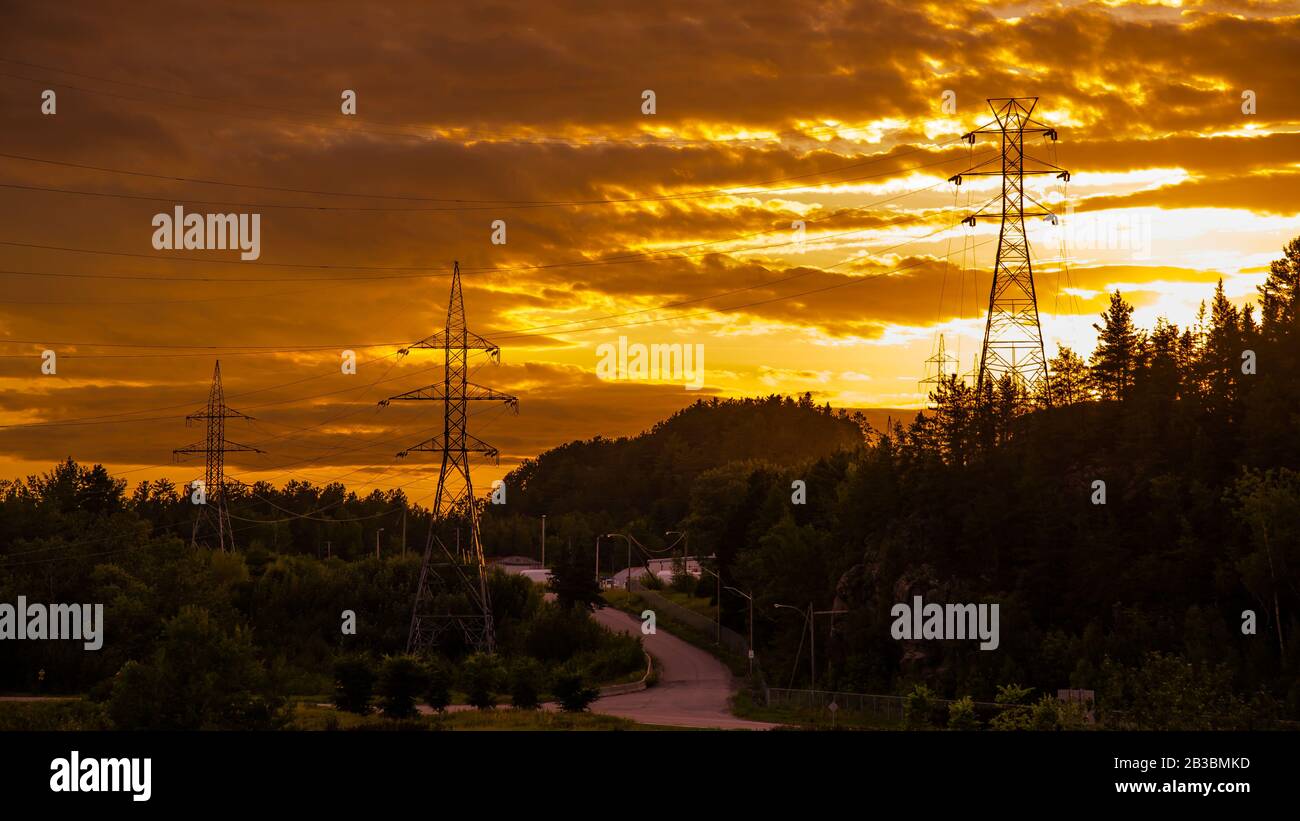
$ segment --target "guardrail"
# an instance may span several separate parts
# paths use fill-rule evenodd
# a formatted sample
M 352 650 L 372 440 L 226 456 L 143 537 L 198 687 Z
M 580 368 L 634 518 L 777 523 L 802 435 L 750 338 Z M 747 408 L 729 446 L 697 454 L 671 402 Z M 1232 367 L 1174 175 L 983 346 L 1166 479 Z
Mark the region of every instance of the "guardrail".
M 654 672 L 653 659 L 648 652 L 644 652 L 647 664 L 644 674 L 639 681 L 624 684 L 610 685 L 599 688 L 599 698 L 637 692 L 647 689 L 649 685 L 648 681 Z

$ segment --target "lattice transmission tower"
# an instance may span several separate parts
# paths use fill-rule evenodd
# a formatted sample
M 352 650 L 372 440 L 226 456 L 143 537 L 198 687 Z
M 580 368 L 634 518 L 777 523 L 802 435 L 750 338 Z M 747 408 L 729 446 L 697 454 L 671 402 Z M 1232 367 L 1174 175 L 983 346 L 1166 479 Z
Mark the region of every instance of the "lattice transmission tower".
M 443 381 L 380 401 L 381 407 L 398 400 L 431 400 L 443 403 L 443 432 L 397 454 L 401 458 L 412 452 L 439 452 L 442 457 L 433 512 L 434 519 L 425 551 L 408 634 L 408 652 L 421 653 L 438 644 L 444 632 L 458 626 L 468 647 L 490 653 L 496 648 L 485 560 L 479 532 L 479 511 L 471 479 L 470 454 L 481 454 L 495 461 L 499 451 L 466 431 L 469 402 L 506 402 L 516 413 L 518 398 L 468 381 L 469 351 L 486 351 L 494 362 L 500 362 L 499 347 L 467 329 L 458 262 L 454 266 L 445 328 L 399 351 L 404 354 L 413 349 L 443 350 L 445 366 Z M 438 531 L 438 526 L 456 514 L 468 521 L 468 543 L 462 542 L 461 549 L 468 554 L 468 564 L 450 550 Z M 448 586 L 440 568 L 448 568 L 454 583 Z
M 1051 163 L 1027 155 L 1024 150 L 1025 135 L 1043 135 L 1055 142 L 1057 130 L 1030 118 L 1039 98 L 1035 97 L 988 99 L 996 120 L 962 136 L 972 146 L 979 134 L 998 134 L 1001 141 L 1000 157 L 992 157 L 949 179 L 959 186 L 965 176 L 1001 176 L 1001 193 L 963 221 L 973 227 L 978 219 L 999 219 L 1001 224 L 976 385 L 982 391 L 986 379 L 997 381 L 1008 374 L 1031 394 L 1040 389 L 1050 399 L 1047 364 L 1043 344 L 1025 218 L 1042 216 L 1057 224 L 1057 215 L 1024 191 L 1024 176 L 1052 174 L 1068 182 L 1069 172 Z M 1000 169 L 983 168 L 1000 160 Z
M 205 466 L 202 492 L 204 500 L 198 507 L 192 532 L 191 547 L 206 544 L 227 552 L 235 548 L 228 504 L 227 483 L 224 473 L 224 455 L 231 452 L 263 453 L 258 448 L 231 441 L 225 437 L 225 420 L 232 418 L 251 420 L 248 416 L 225 405 L 219 359 L 215 364 L 208 402 L 204 409 L 186 417 L 186 426 L 202 421 L 206 426 L 206 440 L 173 451 L 173 458 L 178 461 L 185 455 L 204 454 Z
M 941 333 L 938 338 L 937 353 L 925 361 L 926 376 L 918 383 L 919 390 L 928 397 L 934 392 L 938 390 L 942 384 L 957 374 L 959 364 L 957 357 L 947 355 L 945 337 Z

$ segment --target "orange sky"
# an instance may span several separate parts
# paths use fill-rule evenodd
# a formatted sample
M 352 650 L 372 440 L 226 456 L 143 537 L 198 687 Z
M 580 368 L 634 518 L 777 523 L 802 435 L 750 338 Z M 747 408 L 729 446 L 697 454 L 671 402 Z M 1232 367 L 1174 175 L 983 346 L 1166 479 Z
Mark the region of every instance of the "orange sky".
M 1035 117 L 1060 128 L 1061 142 L 1030 141 L 1027 151 L 1073 171 L 1068 188 L 1048 176 L 1030 190 L 1068 218 L 1032 229 L 1040 310 L 1049 356 L 1060 342 L 1088 351 L 1107 289 L 1121 288 L 1148 327 L 1159 313 L 1185 325 L 1222 276 L 1230 297 L 1248 300 L 1284 241 L 1300 233 L 1300 3 L 712 2 L 383 5 L 223 3 L 9 4 L 0 37 L 0 478 L 36 472 L 68 454 L 134 480 L 161 475 L 188 482 L 202 465 L 168 465 L 171 450 L 203 438 L 182 419 L 205 402 L 213 359 L 220 355 L 231 405 L 257 418 L 231 424 L 227 435 L 268 452 L 228 461 L 238 479 L 340 479 L 359 490 L 403 486 L 417 500 L 432 491 L 432 464 L 391 457 L 442 425 L 435 403 L 375 407 L 378 400 L 437 379 L 434 354 L 394 355 L 398 345 L 431 334 L 444 320 L 450 261 L 461 260 L 470 327 L 502 345 L 503 363 L 478 366 L 473 379 L 519 396 L 519 417 L 484 407 L 470 431 L 502 449 L 502 465 L 477 472 L 481 485 L 542 449 L 579 437 L 633 434 L 700 396 L 811 392 L 836 406 L 914 408 L 925 403 L 917 384 L 940 333 L 968 371 L 982 335 L 996 223 L 966 229 L 958 220 L 992 196 L 994 181 L 969 179 L 957 190 L 945 180 L 997 147 L 984 138 L 971 148 L 956 137 L 991 119 L 985 97 L 1039 96 Z M 155 251 L 151 218 L 180 205 L 188 212 L 261 213 L 261 257 L 243 262 L 235 251 Z M 629 342 L 703 345 L 704 387 L 597 379 L 598 344 Z M 357 116 L 339 112 L 343 89 L 357 91 Z M 339 371 L 342 349 L 358 352 L 358 374 Z M 41 351 L 57 352 L 57 374 L 41 375 Z M 57 93 L 57 114 L 41 114 L 42 90 Z M 496 219 L 507 223 L 505 245 L 490 242 Z M 656 113 L 641 113 L 645 89 L 656 92 Z M 1242 113 L 1244 90 L 1255 92 L 1256 113 Z M 956 113 L 944 113 L 944 91 L 955 93 Z

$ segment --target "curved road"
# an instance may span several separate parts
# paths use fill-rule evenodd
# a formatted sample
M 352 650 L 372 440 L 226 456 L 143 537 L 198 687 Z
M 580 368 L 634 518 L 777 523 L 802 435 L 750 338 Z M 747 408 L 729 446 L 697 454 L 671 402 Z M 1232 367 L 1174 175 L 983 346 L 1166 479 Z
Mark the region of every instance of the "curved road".
M 604 607 L 593 612 L 594 619 L 611 630 L 641 636 L 646 649 L 654 656 L 659 674 L 657 684 L 643 691 L 601 698 L 590 707 L 593 712 L 623 717 L 642 723 L 671 726 L 724 729 L 770 729 L 780 725 L 737 718 L 730 713 L 729 700 L 735 689 L 730 671 L 712 655 L 660 629 L 653 635 L 641 635 L 641 621 L 613 607 Z

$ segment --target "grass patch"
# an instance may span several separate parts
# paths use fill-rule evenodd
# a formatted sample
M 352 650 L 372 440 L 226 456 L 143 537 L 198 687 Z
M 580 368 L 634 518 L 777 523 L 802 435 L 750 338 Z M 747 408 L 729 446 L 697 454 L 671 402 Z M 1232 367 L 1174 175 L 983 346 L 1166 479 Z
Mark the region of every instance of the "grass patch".
M 67 700 L 26 702 L 22 701 L 0 701 L 0 732 L 63 730 L 70 731 L 111 729 L 111 723 L 102 704 L 76 698 Z
M 559 713 L 505 709 L 488 711 L 470 710 L 447 713 L 439 716 L 421 716 L 407 720 L 393 720 L 374 713 L 364 716 L 335 710 L 331 707 L 298 703 L 288 729 L 311 731 L 450 731 L 458 730 L 475 731 L 636 731 L 656 728 L 618 717 L 591 713 Z
M 715 620 L 717 615 L 716 605 L 710 604 L 710 598 L 699 598 L 689 594 L 673 590 L 668 586 L 664 590 L 656 591 L 660 596 L 683 608 L 699 614 L 711 620 Z
M 767 707 L 755 702 L 749 691 L 741 690 L 732 697 L 731 708 L 734 715 L 746 719 L 783 724 L 793 728 L 809 730 L 872 730 L 883 731 L 904 729 L 900 722 L 868 713 L 852 712 L 841 709 L 833 717 L 828 709 L 777 707 Z

